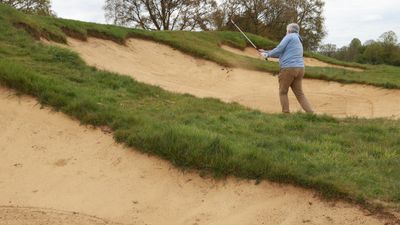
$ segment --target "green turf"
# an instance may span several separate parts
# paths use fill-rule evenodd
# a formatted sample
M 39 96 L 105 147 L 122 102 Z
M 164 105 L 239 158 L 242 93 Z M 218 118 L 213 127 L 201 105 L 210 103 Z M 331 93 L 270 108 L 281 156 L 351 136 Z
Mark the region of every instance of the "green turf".
M 189 54 L 216 62 L 222 65 L 232 67 L 238 67 L 275 73 L 279 72 L 279 66 L 275 63 L 244 56 L 237 55 L 219 48 L 220 44 L 226 44 L 241 49 L 245 48 L 248 44 L 243 36 L 237 32 L 196 32 L 174 31 L 147 31 L 127 28 L 110 25 L 103 25 L 78 21 L 45 17 L 32 16 L 28 17 L 21 15 L 15 16 L 12 10 L 2 7 L 1 12 L 4 18 L 9 18 L 13 23 L 26 28 L 36 37 L 42 36 L 53 41 L 62 42 L 66 42 L 66 34 L 73 37 L 85 40 L 90 36 L 113 40 L 118 43 L 122 44 L 130 37 L 134 37 L 148 39 L 164 43 Z M 379 66 L 366 65 L 349 62 L 344 62 L 315 53 L 310 52 L 306 52 L 305 55 L 330 63 L 338 65 L 365 69 L 363 73 L 336 68 L 324 68 L 308 67 L 306 71 L 306 77 L 311 78 L 342 82 L 343 83 L 356 83 L 373 85 L 386 88 L 400 88 L 400 67 L 388 66 L 383 65 Z M 255 35 L 248 34 L 255 44 L 261 48 L 268 49 L 275 47 L 277 43 Z
M 104 125 L 112 128 L 116 140 L 139 150 L 160 156 L 182 168 L 195 169 L 220 176 L 232 175 L 260 180 L 266 179 L 313 188 L 326 196 L 340 196 L 363 202 L 383 201 L 395 207 L 400 206 L 400 121 L 378 119 L 372 120 L 351 118 L 345 119 L 336 119 L 331 117 L 300 114 L 287 115 L 266 114 L 234 104 L 227 104 L 214 99 L 199 99 L 189 95 L 172 94 L 156 87 L 140 83 L 128 77 L 98 70 L 85 64 L 77 54 L 62 48 L 46 46 L 34 40 L 25 29 L 15 29 L 15 21 L 35 21 L 33 27 L 44 34 L 57 31 L 58 28 L 36 21 L 36 17 L 29 17 L 0 5 L 0 84 L 36 97 L 42 103 L 78 119 L 83 123 L 98 126 Z M 185 32 L 181 33 L 198 39 L 198 43 L 212 46 L 207 41 L 216 37 L 238 43 L 233 33 L 199 33 L 193 34 Z M 122 38 L 126 37 L 125 29 L 109 26 L 86 24 L 103 30 L 99 33 L 111 32 L 117 40 L 117 33 Z M 174 39 L 175 32 L 159 33 L 154 36 Z M 54 22 L 80 24 L 72 21 L 47 19 Z M 183 49 L 190 48 L 183 43 Z

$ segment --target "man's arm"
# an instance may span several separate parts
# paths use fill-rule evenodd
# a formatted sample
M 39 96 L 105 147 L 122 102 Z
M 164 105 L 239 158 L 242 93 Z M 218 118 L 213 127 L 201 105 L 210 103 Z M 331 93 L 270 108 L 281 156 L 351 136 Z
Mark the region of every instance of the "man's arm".
M 290 37 L 289 36 L 285 36 L 285 37 L 276 48 L 268 52 L 269 51 L 260 52 L 261 55 L 265 58 L 270 58 L 268 57 L 275 58 L 279 58 L 283 53 L 286 47 L 290 41 Z

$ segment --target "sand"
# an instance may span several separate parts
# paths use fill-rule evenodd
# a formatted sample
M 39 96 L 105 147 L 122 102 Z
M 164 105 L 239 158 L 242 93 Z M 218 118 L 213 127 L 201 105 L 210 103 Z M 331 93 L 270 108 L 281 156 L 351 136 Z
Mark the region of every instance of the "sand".
M 159 86 L 169 91 L 180 93 L 188 93 L 198 97 L 211 97 L 220 99 L 226 102 L 236 102 L 248 107 L 271 113 L 277 113 L 281 111 L 278 96 L 278 83 L 277 78 L 268 73 L 253 71 L 237 68 L 225 68 L 209 61 L 192 57 L 165 45 L 149 41 L 136 39 L 129 39 L 126 46 L 119 45 L 111 41 L 89 38 L 87 42 L 72 39 L 68 39 L 68 48 L 79 53 L 88 64 L 106 70 L 128 75 L 142 82 Z M 367 118 L 385 117 L 390 118 L 400 118 L 400 90 L 390 90 L 364 85 L 345 85 L 340 83 L 306 79 L 303 84 L 306 95 L 318 114 L 326 114 L 338 117 L 356 116 Z M 300 107 L 291 91 L 290 93 L 291 111 L 299 111 Z
M 306 57 L 304 57 L 304 62 L 306 66 L 313 67 L 326 67 L 344 69 L 352 71 L 360 72 L 364 71 L 363 69 L 351 67 L 347 67 L 331 64 L 318 60 L 314 58 Z M 263 58 L 259 56 L 258 52 L 254 48 L 250 48 L 248 47 L 243 50 L 242 50 L 225 45 L 221 45 L 221 48 L 230 52 L 237 54 L 254 58 L 258 58 L 261 59 Z M 279 59 L 271 58 L 267 60 L 274 62 L 279 62 Z
M 63 114 L 53 112 L 46 108 L 41 109 L 40 105 L 31 97 L 18 97 L 8 90 L 0 87 L 0 225 L 114 225 L 118 224 L 151 225 L 199 225 L 203 224 L 228 225 L 266 224 L 277 225 L 322 224 L 352 225 L 356 224 L 373 225 L 386 224 L 386 220 L 369 214 L 358 207 L 341 201 L 331 202 L 321 200 L 314 192 L 286 185 L 282 185 L 266 182 L 256 185 L 251 181 L 236 180 L 232 178 L 222 181 L 201 178 L 195 173 L 182 173 L 166 162 L 155 157 L 148 156 L 115 143 L 110 135 L 99 130 L 83 126 Z

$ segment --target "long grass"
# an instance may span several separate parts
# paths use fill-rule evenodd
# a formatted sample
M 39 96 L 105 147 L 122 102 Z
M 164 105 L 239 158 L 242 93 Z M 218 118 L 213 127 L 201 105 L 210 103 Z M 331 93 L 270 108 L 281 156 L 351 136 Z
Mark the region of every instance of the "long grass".
M 370 205 L 375 205 L 376 199 L 393 207 L 400 207 L 400 121 L 378 119 L 370 120 L 353 118 L 337 119 L 327 116 L 296 114 L 288 116 L 263 113 L 234 104 L 227 104 L 215 99 L 199 99 L 192 96 L 169 93 L 159 88 L 138 82 L 128 77 L 103 71 L 87 66 L 77 54 L 62 48 L 46 46 L 37 41 L 24 29 L 16 29 L 14 21 L 24 16 L 11 9 L 0 6 L 0 84 L 36 97 L 41 102 L 80 120 L 84 124 L 110 127 L 117 141 L 145 152 L 157 155 L 184 169 L 195 169 L 222 177 L 229 175 L 260 180 L 266 179 L 278 182 L 294 184 L 315 189 L 326 196 L 346 198 Z M 203 33 L 207 38 L 227 33 L 210 35 Z M 109 26 L 103 26 L 106 31 Z M 206 41 L 204 37 L 198 39 Z

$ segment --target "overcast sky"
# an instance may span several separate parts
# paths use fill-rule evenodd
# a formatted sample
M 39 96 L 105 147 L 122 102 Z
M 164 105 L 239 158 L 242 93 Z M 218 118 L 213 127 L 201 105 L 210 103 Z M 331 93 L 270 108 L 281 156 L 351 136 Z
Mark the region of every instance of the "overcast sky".
M 371 39 L 377 39 L 382 33 L 391 30 L 395 31 L 400 37 L 400 0 L 325 0 L 326 3 L 325 8 L 326 26 L 328 34 L 323 43 L 333 43 L 339 46 L 347 45 L 355 37 L 360 38 L 362 42 Z M 105 23 L 104 12 L 102 8 L 104 4 L 104 0 L 52 0 L 53 9 L 59 17 L 99 23 Z

